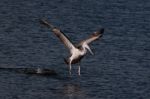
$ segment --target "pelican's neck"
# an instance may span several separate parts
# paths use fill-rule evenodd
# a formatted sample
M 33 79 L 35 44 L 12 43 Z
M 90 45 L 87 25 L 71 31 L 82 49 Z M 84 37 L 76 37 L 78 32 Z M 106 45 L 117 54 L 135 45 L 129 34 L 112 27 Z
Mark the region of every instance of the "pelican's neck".
M 83 50 L 86 54 L 87 50 L 89 50 L 89 51 L 93 56 L 93 53 L 87 43 L 85 43 L 82 45 L 83 49 Z
M 85 48 L 83 45 L 82 49 L 83 47 L 83 52 L 87 52 L 86 46 Z
M 81 50 L 84 54 L 87 53 L 86 44 L 83 44 L 82 46 L 82 50 Z
M 81 55 L 85 55 L 87 53 L 87 49 L 84 47 L 83 46 L 80 50 Z

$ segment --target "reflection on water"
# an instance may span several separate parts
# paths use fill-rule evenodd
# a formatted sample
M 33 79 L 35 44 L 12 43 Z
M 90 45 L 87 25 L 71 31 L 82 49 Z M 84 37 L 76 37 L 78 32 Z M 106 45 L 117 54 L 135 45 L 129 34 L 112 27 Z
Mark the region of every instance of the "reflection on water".
M 64 84 L 62 88 L 62 94 L 65 98 L 68 97 L 70 99 L 78 98 L 79 99 L 85 99 L 83 98 L 87 97 L 85 92 L 80 86 L 80 84 L 68 83 L 66 84 Z
M 79 85 L 75 84 L 66 84 L 62 87 L 65 88 L 63 90 L 64 92 L 63 93 L 68 96 L 79 95 L 80 95 L 81 92 L 80 87 Z

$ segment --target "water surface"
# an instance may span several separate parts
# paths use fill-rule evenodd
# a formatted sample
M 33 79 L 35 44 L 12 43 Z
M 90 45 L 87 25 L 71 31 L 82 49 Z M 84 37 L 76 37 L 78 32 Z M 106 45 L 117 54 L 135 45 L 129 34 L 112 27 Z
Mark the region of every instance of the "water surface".
M 55 70 L 59 75 L 55 77 L 47 76 L 41 76 L 21 74 L 16 72 L 0 70 L 0 98 L 3 99 L 149 99 L 150 95 L 150 69 L 149 65 L 150 61 L 150 6 L 150 1 L 146 0 L 137 0 L 135 1 L 127 0 L 65 0 L 1 0 L 0 3 L 0 54 L 0 66 L 13 68 L 34 67 L 50 68 Z M 103 26 L 106 30 L 102 39 L 91 44 L 91 46 L 95 54 L 94 56 L 88 55 L 82 60 L 81 69 L 81 77 L 77 77 L 77 65 L 73 66 L 73 73 L 72 78 L 68 78 L 68 70 L 63 61 L 63 57 L 66 57 L 67 51 L 55 36 L 46 28 L 39 23 L 39 19 L 46 18 L 63 31 L 66 35 L 70 37 L 73 42 L 76 43 L 83 39 L 88 37 L 92 33 Z

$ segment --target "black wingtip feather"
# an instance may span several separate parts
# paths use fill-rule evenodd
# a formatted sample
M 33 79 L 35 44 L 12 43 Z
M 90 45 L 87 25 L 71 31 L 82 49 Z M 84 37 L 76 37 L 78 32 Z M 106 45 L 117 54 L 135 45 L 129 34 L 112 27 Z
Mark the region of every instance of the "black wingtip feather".
M 101 30 L 100 28 L 100 33 L 103 34 L 104 32 L 104 28 L 102 28 Z
M 45 19 L 41 19 L 39 20 L 40 24 L 47 26 L 48 28 L 49 26 L 46 20 Z
M 45 19 L 40 19 L 39 22 L 44 25 L 47 26 L 47 27 L 53 29 L 57 27 L 55 27 L 51 24 Z

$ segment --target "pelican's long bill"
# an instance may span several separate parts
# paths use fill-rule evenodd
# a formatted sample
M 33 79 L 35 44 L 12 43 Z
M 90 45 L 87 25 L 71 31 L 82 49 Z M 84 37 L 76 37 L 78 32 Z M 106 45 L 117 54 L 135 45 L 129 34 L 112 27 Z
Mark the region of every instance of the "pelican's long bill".
M 93 55 L 94 55 L 94 54 L 89 46 L 86 44 L 85 48 L 87 48 L 89 52 Z

